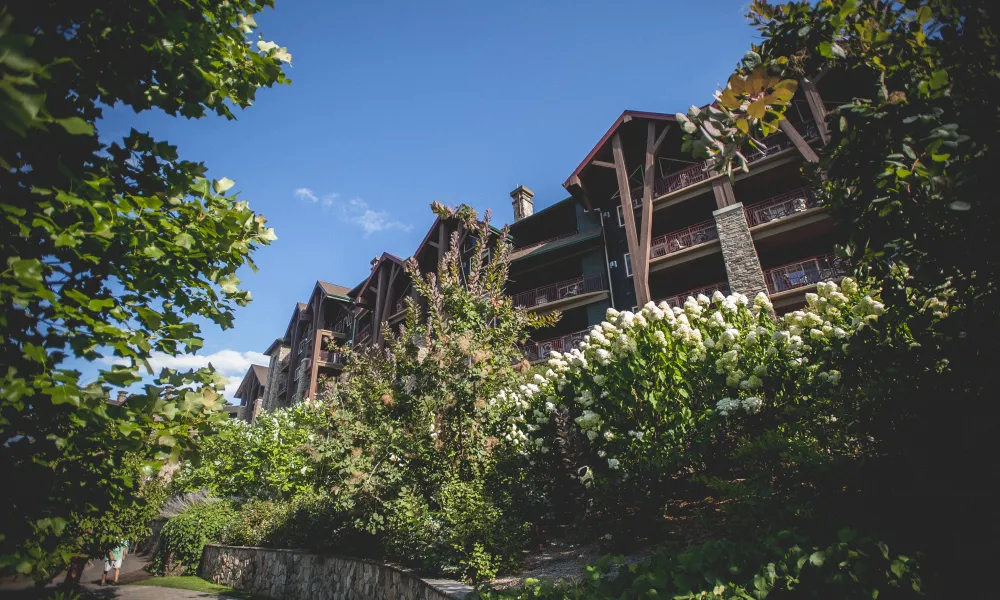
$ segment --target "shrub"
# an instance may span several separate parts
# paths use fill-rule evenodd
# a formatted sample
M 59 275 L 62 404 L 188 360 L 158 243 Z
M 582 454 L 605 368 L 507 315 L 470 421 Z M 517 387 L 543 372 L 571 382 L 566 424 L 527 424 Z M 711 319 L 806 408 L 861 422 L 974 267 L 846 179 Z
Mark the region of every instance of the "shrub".
M 280 546 L 276 542 L 277 532 L 286 526 L 292 507 L 292 503 L 266 500 L 253 499 L 241 506 L 235 517 L 227 526 L 221 537 L 221 541 L 226 544 L 241 546 Z
M 578 347 L 566 355 L 554 354 L 547 372 L 514 391 L 501 391 L 495 402 L 517 405 L 519 414 L 513 435 L 523 441 L 525 452 L 556 470 L 568 451 L 554 452 L 560 439 L 569 439 L 577 478 L 608 516 L 648 499 L 656 507 L 681 474 L 745 480 L 760 472 L 763 485 L 773 485 L 777 456 L 786 455 L 785 467 L 801 466 L 814 458 L 856 450 L 861 442 L 841 435 L 851 426 L 850 407 L 840 402 L 841 374 L 834 361 L 848 351 L 853 332 L 871 322 L 882 310 L 881 305 L 863 292 L 855 281 L 846 278 L 841 286 L 831 283 L 820 284 L 817 294 L 808 294 L 808 306 L 775 322 L 767 296 L 761 294 L 752 303 L 740 295 L 689 298 L 682 309 L 650 303 L 638 313 L 608 311 L 608 320 L 592 330 Z
M 236 517 L 236 513 L 229 501 L 219 500 L 217 501 L 205 501 L 172 518 L 166 523 L 161 531 L 159 542 L 153 557 L 152 568 L 154 572 L 161 574 L 174 565 L 182 566 L 185 574 L 193 574 L 197 572 L 205 544 L 221 542 L 224 532 Z
M 837 541 L 823 546 L 809 546 L 801 536 L 788 532 L 751 544 L 714 540 L 689 548 L 661 552 L 637 564 L 625 565 L 621 559 L 605 558 L 586 569 L 586 576 L 580 582 L 527 580 L 522 589 L 499 592 L 486 588 L 477 591 L 473 597 L 477 600 L 495 600 L 501 598 L 524 600 L 583 598 L 594 600 L 621 598 L 672 598 L 676 600 L 693 600 L 697 598 L 729 599 L 796 598 L 862 598 L 901 599 L 922 597 L 922 585 L 916 561 L 908 556 L 891 553 L 884 543 L 858 537 L 855 531 L 845 528 L 840 530 Z
M 422 567 L 454 576 L 466 577 L 475 581 L 487 581 L 493 579 L 501 569 L 513 567 L 519 550 L 524 546 L 526 535 L 525 525 L 512 516 L 512 512 L 495 503 L 480 483 L 463 481 L 456 478 L 446 482 L 431 498 L 433 506 L 421 495 L 409 487 L 402 489 L 397 499 L 388 507 L 384 543 L 389 554 L 417 561 Z

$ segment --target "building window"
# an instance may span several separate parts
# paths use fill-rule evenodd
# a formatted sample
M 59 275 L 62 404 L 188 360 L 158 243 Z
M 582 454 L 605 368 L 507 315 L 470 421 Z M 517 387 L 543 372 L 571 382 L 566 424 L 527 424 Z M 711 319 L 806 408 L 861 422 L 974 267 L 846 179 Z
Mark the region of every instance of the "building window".
M 620 227 L 624 227 L 624 213 L 623 209 L 621 205 L 620 204 L 617 208 L 617 212 L 618 222 Z
M 633 274 L 631 261 L 629 253 L 624 253 L 624 261 L 626 276 L 631 278 Z

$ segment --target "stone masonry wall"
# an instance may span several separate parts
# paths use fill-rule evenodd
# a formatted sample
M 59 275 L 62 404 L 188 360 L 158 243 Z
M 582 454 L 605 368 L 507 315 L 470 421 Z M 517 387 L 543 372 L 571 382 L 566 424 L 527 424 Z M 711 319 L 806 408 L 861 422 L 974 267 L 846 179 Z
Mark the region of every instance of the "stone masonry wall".
M 457 582 L 421 579 L 404 570 L 373 562 L 336 556 L 310 554 L 303 551 L 278 549 L 210 545 L 205 547 L 200 568 L 202 578 L 260 596 L 280 600 L 461 600 L 473 589 Z
M 731 292 L 743 294 L 752 299 L 760 292 L 767 292 L 766 284 L 746 218 L 742 203 L 737 203 L 713 212 L 715 219 Z
M 268 381 L 265 387 L 265 391 L 260 412 L 270 412 L 281 406 L 281 401 L 278 397 L 278 391 L 284 382 L 285 377 L 280 367 L 281 363 L 288 356 L 290 349 L 286 346 L 280 346 L 270 357 L 268 376 Z

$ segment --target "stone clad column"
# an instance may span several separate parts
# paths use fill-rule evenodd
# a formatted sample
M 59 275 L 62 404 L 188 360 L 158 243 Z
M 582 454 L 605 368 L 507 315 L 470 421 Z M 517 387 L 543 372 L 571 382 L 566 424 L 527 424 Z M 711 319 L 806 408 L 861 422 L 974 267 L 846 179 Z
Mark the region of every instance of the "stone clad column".
M 762 271 L 745 215 L 742 203 L 736 203 L 713 211 L 730 287 L 733 293 L 741 293 L 752 299 L 760 292 L 767 292 L 764 275 Z

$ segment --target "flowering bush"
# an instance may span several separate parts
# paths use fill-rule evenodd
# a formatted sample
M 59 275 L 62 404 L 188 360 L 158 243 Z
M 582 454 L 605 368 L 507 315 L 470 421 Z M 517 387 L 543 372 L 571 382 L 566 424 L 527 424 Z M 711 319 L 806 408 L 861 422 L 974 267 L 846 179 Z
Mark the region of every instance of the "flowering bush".
M 186 463 L 173 475 L 172 486 L 174 492 L 187 492 L 206 489 L 219 497 L 236 497 L 270 499 L 286 499 L 313 486 L 317 467 L 308 443 L 316 439 L 315 431 L 326 418 L 323 412 L 312 410 L 303 403 L 293 408 L 262 414 L 252 425 L 240 420 L 231 420 L 219 425 L 217 433 L 203 440 L 200 461 Z
M 525 407 L 511 434 L 534 453 L 548 455 L 559 435 L 557 423 L 561 414 L 580 443 L 583 459 L 577 479 L 589 485 L 660 473 L 665 468 L 693 467 L 724 438 L 753 437 L 757 432 L 806 404 L 820 409 L 841 380 L 841 373 L 833 367 L 837 356 L 846 353 L 851 335 L 883 311 L 882 304 L 862 292 L 855 280 L 845 279 L 842 284 L 822 283 L 807 298 L 807 307 L 774 320 L 769 300 L 763 293 L 752 301 L 740 295 L 689 298 L 681 308 L 649 303 L 637 313 L 609 310 L 606 321 L 593 328 L 576 350 L 551 357 L 548 371 L 513 392 L 501 392 L 497 399 Z M 822 409 L 811 418 L 823 418 Z

